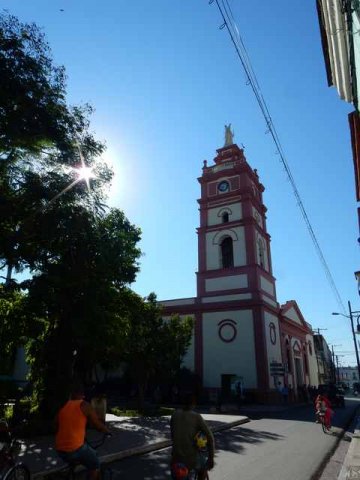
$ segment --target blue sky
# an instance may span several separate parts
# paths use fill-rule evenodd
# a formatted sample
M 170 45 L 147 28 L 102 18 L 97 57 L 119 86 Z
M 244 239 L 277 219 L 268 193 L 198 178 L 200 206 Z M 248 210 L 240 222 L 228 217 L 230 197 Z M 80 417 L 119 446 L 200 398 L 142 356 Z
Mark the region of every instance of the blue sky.
M 349 319 L 330 316 L 340 308 L 327 281 L 270 135 L 266 133 L 266 126 L 226 30 L 218 27 L 223 23 L 215 3 L 209 5 L 207 0 L 159 0 L 155 1 L 93 0 L 4 0 L 1 5 L 24 21 L 33 21 L 43 27 L 57 63 L 65 65 L 68 77 L 68 97 L 70 103 L 90 102 L 95 108 L 92 126 L 98 138 L 106 141 L 108 148 L 106 157 L 113 165 L 116 173 L 109 199 L 111 204 L 124 210 L 128 218 L 143 230 L 141 271 L 132 288 L 143 296 L 154 290 L 160 299 L 188 297 L 196 294 L 198 204 L 200 190 L 198 182 L 204 158 L 210 163 L 224 140 L 224 123 L 233 123 L 236 144 L 244 144 L 247 161 L 258 173 L 265 187 L 264 200 L 268 210 L 268 230 L 271 236 L 273 272 L 277 280 L 278 302 L 296 299 L 306 320 L 315 328 L 328 328 L 323 333 L 330 344 L 342 344 L 334 351 L 349 352 L 353 347 Z M 328 88 L 321 48 L 315 0 L 285 0 L 249 2 L 229 0 L 235 19 L 251 60 L 309 217 L 344 303 L 351 299 L 353 310 L 360 310 L 360 303 L 353 271 L 358 270 L 358 231 L 352 157 L 347 116 L 353 107 L 340 100 L 335 88 Z M 355 364 L 355 354 L 339 358 L 343 364 Z

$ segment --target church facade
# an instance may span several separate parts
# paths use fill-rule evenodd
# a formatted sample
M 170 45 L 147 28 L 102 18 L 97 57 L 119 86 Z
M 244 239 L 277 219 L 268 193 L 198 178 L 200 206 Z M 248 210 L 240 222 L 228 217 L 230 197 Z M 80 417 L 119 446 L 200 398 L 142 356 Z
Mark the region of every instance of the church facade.
M 204 162 L 201 175 L 198 179 L 201 189 L 201 195 L 199 200 L 200 222 L 197 232 L 198 246 L 197 296 L 192 298 L 162 301 L 165 316 L 176 314 L 193 317 L 195 327 L 191 345 L 184 360 L 184 365 L 199 375 L 206 390 L 229 394 L 235 381 L 240 381 L 242 386 L 257 399 L 270 402 L 277 389 L 284 384 L 292 388 L 296 396 L 301 385 L 317 385 L 316 358 L 314 354 L 311 326 L 306 323 L 295 300 L 280 306 L 277 300 L 271 255 L 270 240 L 266 224 L 266 208 L 263 202 L 264 187 L 261 183 L 257 171 L 248 164 L 242 149 L 233 143 L 231 128 L 226 126 L 224 147 L 218 149 L 213 165 L 209 166 Z

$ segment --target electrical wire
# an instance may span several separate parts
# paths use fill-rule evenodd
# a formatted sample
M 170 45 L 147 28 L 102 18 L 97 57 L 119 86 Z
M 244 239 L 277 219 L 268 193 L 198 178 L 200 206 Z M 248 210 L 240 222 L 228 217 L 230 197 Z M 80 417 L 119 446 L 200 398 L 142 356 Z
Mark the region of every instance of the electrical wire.
M 261 90 L 249 57 L 235 21 L 231 8 L 227 0 L 221 0 L 221 7 L 219 0 L 215 0 L 223 20 L 220 30 L 226 26 L 232 42 L 246 75 L 247 83 L 252 89 L 265 120 L 267 127 L 266 133 L 270 133 L 277 148 L 276 154 L 279 155 L 287 176 L 291 184 L 296 201 L 306 225 L 317 254 L 319 258 L 329 284 L 341 309 L 345 314 L 345 307 L 323 253 L 312 226 L 288 163 L 277 132 Z M 214 3 L 212 0 L 208 3 Z

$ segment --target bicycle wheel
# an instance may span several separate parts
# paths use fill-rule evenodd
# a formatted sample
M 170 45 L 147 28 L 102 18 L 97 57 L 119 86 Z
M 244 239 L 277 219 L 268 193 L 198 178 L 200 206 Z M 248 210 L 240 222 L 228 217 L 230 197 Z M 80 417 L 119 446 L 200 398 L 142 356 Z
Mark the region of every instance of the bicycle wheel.
M 199 479 L 199 475 L 200 474 L 196 473 L 194 478 L 194 480 L 198 480 Z M 205 480 L 209 480 L 209 478 L 208 471 L 205 476 Z
M 3 480 L 30 480 L 30 472 L 28 468 L 24 465 L 20 464 L 18 464 L 14 466 L 4 475 Z
M 113 476 L 112 468 L 103 466 L 101 468 L 101 479 L 104 480 L 112 480 Z
M 323 432 L 326 433 L 327 433 L 327 429 L 326 427 L 324 418 L 322 417 L 321 421 L 322 427 Z

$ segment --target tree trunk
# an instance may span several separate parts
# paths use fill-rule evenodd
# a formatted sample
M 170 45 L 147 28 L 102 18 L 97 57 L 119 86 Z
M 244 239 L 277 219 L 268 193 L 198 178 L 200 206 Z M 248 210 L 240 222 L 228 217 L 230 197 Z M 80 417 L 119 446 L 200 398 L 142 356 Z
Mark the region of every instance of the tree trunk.
M 139 383 L 138 386 L 138 410 L 140 411 L 144 411 L 145 395 L 145 388 L 143 383 Z
M 40 410 L 42 415 L 45 420 L 53 419 L 56 413 L 60 407 L 69 397 L 71 381 L 73 380 L 73 349 L 68 325 L 62 320 L 59 325 L 50 335 L 46 340 L 45 351 L 46 367 L 44 373 L 44 389 L 42 398 L 40 404 Z
M 96 380 L 96 383 L 99 384 L 100 382 L 98 373 L 97 369 L 97 365 L 95 363 L 93 370 L 94 376 Z
M 13 265 L 11 264 L 7 264 L 7 272 L 6 277 L 5 286 L 9 286 L 11 283 L 12 277 Z
M 144 411 L 145 407 L 145 396 L 148 384 L 148 375 L 146 375 L 144 379 L 141 380 L 143 381 L 138 382 L 138 408 L 140 411 Z

